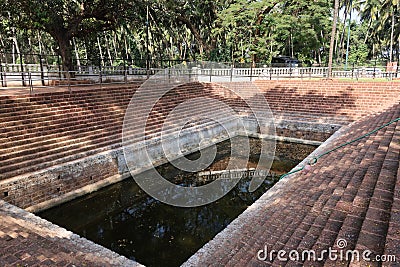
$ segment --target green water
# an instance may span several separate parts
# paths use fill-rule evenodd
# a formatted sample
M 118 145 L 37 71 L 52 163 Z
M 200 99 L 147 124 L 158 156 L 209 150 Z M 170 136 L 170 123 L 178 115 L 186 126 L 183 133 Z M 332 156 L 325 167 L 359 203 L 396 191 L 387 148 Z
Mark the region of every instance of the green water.
M 278 178 L 270 178 L 265 180 L 262 186 L 252 194 L 247 191 L 250 179 L 242 179 L 233 190 L 216 202 L 204 206 L 193 208 L 183 208 L 170 206 L 159 202 L 146 194 L 139 188 L 133 179 L 129 179 L 86 196 L 40 213 L 38 215 L 129 258 L 147 266 L 179 266 L 201 247 L 210 240 L 272 186 L 277 182 Z M 272 168 L 278 175 L 293 168 L 300 160 L 313 151 L 316 147 L 290 144 L 292 152 L 288 152 L 288 144 L 282 143 L 277 143 L 277 152 Z M 169 163 L 158 168 L 159 173 L 175 178 L 176 183 L 184 184 L 188 181 L 193 180 L 193 174 L 187 174 L 176 169 Z M 218 145 L 218 155 L 211 169 L 218 169 L 229 157 L 230 140 Z M 249 166 L 257 163 L 257 140 L 252 140 L 252 153 Z M 196 153 L 187 157 L 197 158 Z

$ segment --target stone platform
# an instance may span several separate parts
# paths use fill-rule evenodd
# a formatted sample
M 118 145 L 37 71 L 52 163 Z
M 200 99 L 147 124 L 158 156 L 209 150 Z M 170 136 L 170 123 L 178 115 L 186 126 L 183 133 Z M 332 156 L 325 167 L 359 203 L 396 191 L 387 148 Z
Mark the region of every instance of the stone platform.
M 141 266 L 141 265 L 77 235 L 12 205 L 0 200 L 0 266 L 68 266 Z

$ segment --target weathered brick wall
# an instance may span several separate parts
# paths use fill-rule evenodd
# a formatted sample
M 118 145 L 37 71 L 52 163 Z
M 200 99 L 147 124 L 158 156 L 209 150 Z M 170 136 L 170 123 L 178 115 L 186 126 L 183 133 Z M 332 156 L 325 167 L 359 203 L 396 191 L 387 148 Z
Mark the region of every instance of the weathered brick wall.
M 276 128 L 276 133 L 278 136 L 294 138 L 301 139 L 305 140 L 318 141 L 322 142 L 326 140 L 332 135 L 335 130 L 327 131 L 307 130 L 296 130 L 286 129 Z
M 311 115 L 336 117 L 341 120 L 348 121 L 353 121 L 358 119 L 363 116 L 377 112 L 389 107 L 400 101 L 400 82 L 349 82 L 333 80 L 304 81 L 298 80 L 288 80 L 276 81 L 260 80 L 254 82 L 265 94 L 271 108 L 274 112 L 297 113 L 305 113 Z

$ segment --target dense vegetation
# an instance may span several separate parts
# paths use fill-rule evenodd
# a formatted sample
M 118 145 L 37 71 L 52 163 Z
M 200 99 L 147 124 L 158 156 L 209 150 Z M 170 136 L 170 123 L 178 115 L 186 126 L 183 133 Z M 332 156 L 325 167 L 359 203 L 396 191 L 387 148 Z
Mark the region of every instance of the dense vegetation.
M 72 65 L 83 64 L 88 61 L 93 64 L 117 65 L 127 61 L 137 64 L 145 61 L 147 56 L 154 62 L 165 60 L 210 60 L 226 62 L 268 63 L 273 56 L 284 55 L 296 57 L 306 63 L 327 64 L 330 44 L 333 40 L 332 52 L 334 64 L 343 64 L 346 58 L 347 38 L 350 29 L 348 63 L 362 64 L 371 59 L 381 59 L 395 61 L 399 58 L 400 41 L 399 6 L 398 0 L 369 0 L 359 1 L 345 0 L 339 1 L 339 14 L 334 39 L 331 39 L 334 9 L 334 0 L 289 0 L 283 1 L 271 0 L 85 0 L 0 0 L 1 5 L 0 40 L 0 53 L 58 54 L 61 58 L 65 69 L 70 69 Z M 351 10 L 356 10 L 358 15 L 350 18 Z M 18 57 L 5 59 L 16 62 Z

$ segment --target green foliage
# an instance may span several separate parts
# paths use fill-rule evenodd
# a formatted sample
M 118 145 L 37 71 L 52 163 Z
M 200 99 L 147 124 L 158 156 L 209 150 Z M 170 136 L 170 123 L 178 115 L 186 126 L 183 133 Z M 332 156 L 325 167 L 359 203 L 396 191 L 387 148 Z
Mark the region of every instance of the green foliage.
M 214 29 L 213 33 L 215 37 L 226 41 L 226 46 L 232 49 L 232 58 L 237 61 L 243 59 L 247 61 L 270 61 L 272 57 L 280 54 L 287 55 L 296 56 L 302 59 L 311 59 L 320 48 L 324 47 L 325 39 L 330 28 L 329 13 L 330 15 L 330 1 L 322 0 L 310 1 L 288 1 L 284 2 L 271 0 L 250 1 L 244 0 L 237 0 L 219 13 L 217 24 L 219 26 Z
M 13 0 L 2 0 L 2 17 L 7 18 L 8 27 L 16 27 L 24 31 L 29 30 L 46 32 L 53 37 L 58 46 L 57 52 L 62 58 L 65 71 L 72 69 L 72 51 L 71 42 L 72 38 L 83 38 L 91 34 L 106 30 L 115 29 L 126 16 L 130 14 L 133 8 L 132 1 L 124 0 L 114 0 L 110 1 L 96 0 L 21 0 L 17 1 Z
M 41 54 L 59 54 L 68 68 L 79 61 L 83 64 L 111 64 L 115 65 L 128 64 L 144 66 L 147 53 L 154 62 L 164 60 L 212 60 L 224 62 L 261 63 L 269 63 L 272 57 L 279 55 L 293 56 L 305 61 L 323 64 L 327 61 L 332 24 L 333 0 L 288 0 L 284 1 L 272 0 L 145 0 L 0 0 L 0 50 L 10 52 L 20 51 L 24 53 Z M 393 53 L 398 55 L 400 9 L 397 0 L 354 1 L 350 7 L 350 0 L 343 0 L 340 7 L 348 12 L 353 8 L 360 11 L 362 21 L 352 24 L 349 52 L 349 62 L 360 64 L 372 58 L 387 58 L 391 40 L 391 29 L 393 28 Z M 336 54 L 337 62 L 344 63 L 347 32 L 347 24 L 339 20 L 337 47 Z M 55 62 L 54 57 L 47 61 Z

